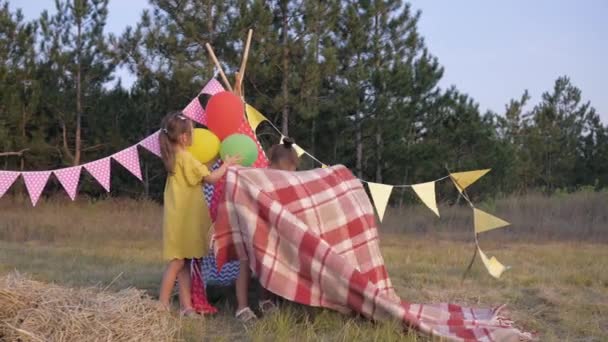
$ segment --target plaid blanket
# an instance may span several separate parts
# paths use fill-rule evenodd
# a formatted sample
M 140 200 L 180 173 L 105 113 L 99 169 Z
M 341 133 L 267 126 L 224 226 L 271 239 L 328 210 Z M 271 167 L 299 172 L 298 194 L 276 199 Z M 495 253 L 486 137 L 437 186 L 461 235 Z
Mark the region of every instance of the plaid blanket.
M 324 307 L 347 313 L 354 311 L 374 320 L 400 319 L 407 326 L 432 335 L 460 341 L 511 341 L 524 340 L 530 337 L 512 326 L 512 322 L 498 316 L 500 309 L 474 309 L 451 304 L 415 304 L 403 301 L 396 295 L 385 267 L 379 247 L 379 240 L 373 208 L 360 182 L 343 165 L 330 168 L 293 173 L 274 170 L 246 168 L 231 168 L 227 173 L 223 199 L 220 204 L 215 229 L 215 249 L 218 267 L 230 260 L 248 260 L 251 268 L 265 288 L 289 300 L 306 305 Z

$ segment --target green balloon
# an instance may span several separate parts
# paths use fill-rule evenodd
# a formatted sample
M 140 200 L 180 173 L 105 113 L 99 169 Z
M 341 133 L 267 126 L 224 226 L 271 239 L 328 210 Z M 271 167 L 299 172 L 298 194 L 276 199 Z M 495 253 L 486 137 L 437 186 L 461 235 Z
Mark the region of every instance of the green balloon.
M 238 156 L 242 157 L 241 166 L 251 166 L 258 159 L 258 149 L 256 144 L 249 136 L 242 134 L 232 134 L 222 141 L 220 151 L 220 155 L 223 160 L 228 156 Z

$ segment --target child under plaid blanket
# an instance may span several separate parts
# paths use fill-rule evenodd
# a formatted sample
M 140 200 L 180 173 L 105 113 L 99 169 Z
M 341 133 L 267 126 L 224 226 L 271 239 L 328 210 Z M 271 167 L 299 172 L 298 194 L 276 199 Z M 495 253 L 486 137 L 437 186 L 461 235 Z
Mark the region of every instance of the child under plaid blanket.
M 512 326 L 512 322 L 499 316 L 500 309 L 474 309 L 451 304 L 414 304 L 400 299 L 395 293 L 380 252 L 378 235 L 373 208 L 359 180 L 344 165 L 330 168 L 294 173 L 266 169 L 232 168 L 227 172 L 223 199 L 220 204 L 215 229 L 215 248 L 218 267 L 231 260 L 247 260 L 263 287 L 282 297 L 305 305 L 325 307 L 345 313 L 355 311 L 373 320 L 400 319 L 405 325 L 431 335 L 459 341 L 516 341 L 529 339 L 530 335 Z

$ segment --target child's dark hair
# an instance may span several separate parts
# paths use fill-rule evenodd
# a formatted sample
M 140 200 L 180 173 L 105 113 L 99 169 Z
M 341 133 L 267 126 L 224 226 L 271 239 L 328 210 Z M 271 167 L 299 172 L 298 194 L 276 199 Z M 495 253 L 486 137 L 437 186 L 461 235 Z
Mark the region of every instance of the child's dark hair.
M 175 159 L 177 152 L 177 146 L 179 142 L 179 137 L 185 133 L 191 134 L 192 130 L 192 125 L 189 119 L 182 114 L 182 112 L 174 112 L 165 116 L 162 121 L 159 139 L 162 160 L 166 170 L 170 174 L 174 173 Z
M 293 139 L 286 137 L 284 137 L 281 143 L 273 145 L 270 149 L 268 154 L 269 158 L 271 164 L 278 164 L 282 161 L 286 161 L 297 167 L 299 163 L 299 158 L 296 151 L 293 146 L 295 143 Z

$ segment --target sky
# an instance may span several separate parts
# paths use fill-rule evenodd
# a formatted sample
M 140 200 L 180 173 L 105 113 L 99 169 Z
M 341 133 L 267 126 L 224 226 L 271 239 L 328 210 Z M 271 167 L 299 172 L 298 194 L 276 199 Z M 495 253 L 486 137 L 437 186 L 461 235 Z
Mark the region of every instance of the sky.
M 608 78 L 608 0 L 587 0 L 583 1 L 561 0 L 515 0 L 503 1 L 469 0 L 458 1 L 446 0 L 411 0 L 412 7 L 423 12 L 418 26 L 431 53 L 438 58 L 445 71 L 440 86 L 444 88 L 454 85 L 461 91 L 470 95 L 478 102 L 482 111 L 489 110 L 502 114 L 506 105 L 512 97 L 518 99 L 526 88 L 531 94 L 530 105 L 540 102 L 542 93 L 551 90 L 556 79 L 563 75 L 569 76 L 573 84 L 582 90 L 583 100 L 591 102 L 601 116 L 604 122 L 608 124 L 608 92 L 602 85 Z M 143 9 L 150 8 L 147 0 L 110 0 L 107 32 L 121 33 L 127 25 L 135 26 Z M 37 18 L 44 9 L 53 10 L 55 0 L 11 0 L 11 8 L 21 8 L 28 19 Z M 123 79 L 123 85 L 128 86 L 135 78 L 122 69 L 117 75 Z

